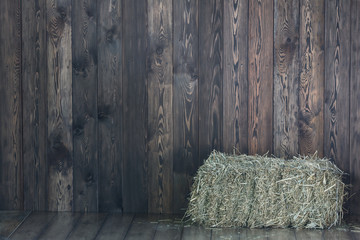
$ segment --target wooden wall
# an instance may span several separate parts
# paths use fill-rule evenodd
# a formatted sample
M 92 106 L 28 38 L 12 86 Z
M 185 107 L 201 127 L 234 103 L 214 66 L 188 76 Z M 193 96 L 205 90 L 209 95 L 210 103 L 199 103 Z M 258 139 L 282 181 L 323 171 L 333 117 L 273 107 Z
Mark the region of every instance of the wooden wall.
M 198 167 L 213 149 L 232 152 L 235 147 L 240 153 L 261 154 L 268 152 L 277 156 L 290 157 L 295 154 L 310 154 L 317 151 L 320 156 L 327 156 L 349 175 L 344 181 L 353 183 L 351 203 L 347 205 L 353 215 L 360 215 L 360 123 L 360 0 L 172 0 L 1 0 L 0 5 L 0 137 L 0 209 L 23 209 L 72 211 L 117 211 L 163 213 L 182 212 L 186 206 L 190 185 Z

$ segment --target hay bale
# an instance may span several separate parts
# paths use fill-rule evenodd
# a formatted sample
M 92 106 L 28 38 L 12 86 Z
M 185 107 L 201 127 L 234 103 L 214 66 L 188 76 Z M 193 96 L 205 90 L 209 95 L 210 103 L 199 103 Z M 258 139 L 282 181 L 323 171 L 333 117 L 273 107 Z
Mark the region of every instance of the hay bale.
M 321 159 L 316 156 L 300 157 L 295 157 L 291 160 L 287 160 L 265 156 L 229 155 L 214 151 L 199 169 L 194 179 L 188 209 L 185 215 L 194 222 L 209 227 L 249 227 L 254 228 L 269 227 L 320 228 L 329 228 L 340 223 L 343 216 L 342 206 L 345 194 L 345 185 L 342 181 L 343 172 L 327 159 Z

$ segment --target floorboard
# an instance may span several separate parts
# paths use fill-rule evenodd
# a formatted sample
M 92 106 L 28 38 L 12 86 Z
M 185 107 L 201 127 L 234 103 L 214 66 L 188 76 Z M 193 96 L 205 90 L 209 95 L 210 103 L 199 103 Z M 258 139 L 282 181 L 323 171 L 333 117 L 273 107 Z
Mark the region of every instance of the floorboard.
M 166 219 L 158 220 L 158 224 L 156 230 L 155 237 L 154 235 L 154 240 L 166 240 L 170 239 L 175 240 L 180 240 L 183 227 L 183 225 L 179 222 L 175 220 L 173 219 L 175 218 L 170 218 Z
M 96 239 L 97 240 L 118 239 L 124 239 L 125 236 L 131 225 L 134 218 L 134 215 L 130 214 L 128 215 L 124 215 L 120 213 L 114 213 L 109 216 L 105 222 Z
M 98 233 L 101 229 L 106 218 L 108 214 L 100 213 L 85 213 L 80 219 L 78 223 L 75 226 L 70 234 L 66 239 L 73 240 L 80 240 L 95 239 Z
M 138 239 L 147 240 L 151 240 L 154 238 L 156 230 L 158 223 L 158 217 L 156 216 L 148 216 L 137 215 L 134 219 L 130 228 L 125 238 L 127 240 L 134 240 Z
M 4 239 L 8 237 L 21 223 L 29 214 L 31 212 L 25 211 L 27 212 L 19 211 L 3 211 L 1 212 L 0 213 L 0 239 Z
M 11 236 L 10 234 L 10 239 L 17 240 L 21 240 L 28 239 L 26 240 L 37 239 L 41 235 L 43 231 L 47 228 L 54 218 L 56 214 L 52 212 L 32 212 L 25 220 Z
M 190 240 L 194 239 L 199 240 L 207 240 L 211 239 L 212 230 L 211 229 L 198 226 L 188 225 L 189 226 L 184 226 L 182 237 L 183 240 Z

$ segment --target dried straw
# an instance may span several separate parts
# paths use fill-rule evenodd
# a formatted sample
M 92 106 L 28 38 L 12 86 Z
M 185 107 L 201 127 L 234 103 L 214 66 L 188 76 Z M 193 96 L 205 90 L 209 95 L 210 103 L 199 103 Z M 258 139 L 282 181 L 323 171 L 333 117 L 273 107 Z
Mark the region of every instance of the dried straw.
M 346 186 L 342 181 L 343 172 L 327 159 L 320 159 L 316 155 L 304 157 L 295 157 L 289 160 L 265 156 L 229 155 L 214 151 L 199 169 L 194 179 L 189 205 L 186 215 L 194 222 L 209 227 L 249 227 L 254 228 L 269 227 L 318 228 L 328 228 L 340 224 L 343 216 L 343 204 Z

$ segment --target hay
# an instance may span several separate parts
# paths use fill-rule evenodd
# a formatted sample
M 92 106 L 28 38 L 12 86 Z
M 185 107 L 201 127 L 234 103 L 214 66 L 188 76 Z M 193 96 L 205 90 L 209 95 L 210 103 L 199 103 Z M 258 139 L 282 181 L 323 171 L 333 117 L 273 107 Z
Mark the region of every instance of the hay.
M 328 228 L 340 224 L 343 216 L 343 211 L 342 207 L 345 194 L 345 185 L 342 181 L 343 172 L 327 159 L 319 159 L 316 155 L 305 157 L 295 157 L 289 160 L 264 156 L 228 155 L 214 151 L 199 169 L 194 179 L 188 209 L 185 216 L 194 222 L 209 227 L 247 227 L 254 228 L 269 227 L 318 228 Z

